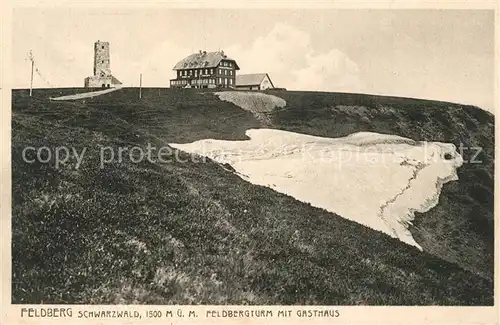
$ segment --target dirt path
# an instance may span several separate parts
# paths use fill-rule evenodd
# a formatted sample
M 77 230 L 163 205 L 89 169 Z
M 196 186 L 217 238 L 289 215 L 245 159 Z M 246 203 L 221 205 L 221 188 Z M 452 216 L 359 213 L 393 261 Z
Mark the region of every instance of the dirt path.
M 109 93 L 117 90 L 121 88 L 110 88 L 103 90 L 90 92 L 63 96 L 51 98 L 49 99 L 58 101 L 59 100 L 75 100 L 80 99 L 89 98 Z

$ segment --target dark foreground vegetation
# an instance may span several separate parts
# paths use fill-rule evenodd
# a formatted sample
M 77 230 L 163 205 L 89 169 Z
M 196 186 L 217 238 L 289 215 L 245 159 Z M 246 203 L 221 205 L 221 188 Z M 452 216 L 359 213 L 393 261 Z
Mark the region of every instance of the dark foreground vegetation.
M 344 94 L 282 92 L 275 93 L 287 101 L 287 106 L 270 114 L 269 125 L 263 125 L 249 112 L 219 100 L 209 92 L 190 90 L 145 89 L 139 101 L 136 89 L 124 89 L 92 99 L 67 102 L 51 102 L 48 97 L 73 93 L 72 89 L 36 90 L 31 100 L 23 90 L 13 91 L 12 135 L 12 303 L 288 304 L 457 305 L 493 305 L 493 117 L 474 107 L 416 100 Z M 466 164 L 459 171 L 460 181 L 445 184 L 438 207 L 417 217 L 412 232 L 425 253 L 386 235 L 271 190 L 245 182 L 227 168 L 211 161 L 192 162 L 189 155 L 175 150 L 168 151 L 167 163 L 131 162 L 129 158 L 100 167 L 99 147 L 151 146 L 158 148 L 173 142 L 187 142 L 207 138 L 243 140 L 245 130 L 258 127 L 271 127 L 323 136 L 341 136 L 358 131 L 393 133 L 418 140 L 443 141 L 484 147 L 480 157 L 484 164 Z M 62 146 L 85 152 L 83 162 L 77 170 L 74 157 L 56 169 L 53 161 L 28 163 L 22 160 L 23 149 L 29 146 L 54 148 Z

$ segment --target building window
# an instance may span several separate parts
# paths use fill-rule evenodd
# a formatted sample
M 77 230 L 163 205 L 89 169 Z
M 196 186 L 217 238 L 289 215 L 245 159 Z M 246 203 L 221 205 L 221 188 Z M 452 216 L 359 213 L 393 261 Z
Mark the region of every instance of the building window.
M 234 71 L 230 70 L 229 71 L 229 75 L 233 76 L 232 75 L 232 72 Z
M 232 81 L 234 80 L 230 79 L 229 80 L 229 84 L 232 85 L 233 84 Z
M 210 74 L 213 74 L 214 72 L 213 68 L 210 69 Z
M 222 69 L 219 69 L 219 74 L 222 75 Z

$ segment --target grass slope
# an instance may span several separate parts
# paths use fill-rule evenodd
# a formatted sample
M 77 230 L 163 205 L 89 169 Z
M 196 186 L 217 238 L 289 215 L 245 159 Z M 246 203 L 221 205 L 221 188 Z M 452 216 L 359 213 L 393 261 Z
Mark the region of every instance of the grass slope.
M 273 115 L 274 127 L 287 130 L 322 136 L 333 137 L 345 136 L 354 132 L 367 131 L 394 134 L 420 141 L 435 141 L 453 143 L 458 148 L 463 147 L 462 155 L 466 163 L 458 170 L 459 180 L 445 184 L 437 206 L 424 214 L 418 213 L 415 222 L 410 229 L 415 239 L 424 250 L 493 280 L 494 246 L 494 209 L 494 119 L 493 115 L 476 107 L 442 102 L 413 99 L 352 94 L 306 93 L 283 92 L 277 94 L 286 100 L 289 106 Z
M 145 160 L 138 164 L 125 160 L 121 163 L 99 168 L 98 146 L 164 146 L 169 142 L 187 142 L 204 138 L 245 139 L 244 130 L 262 125 L 251 113 L 219 100 L 209 92 L 201 93 L 191 90 L 144 89 L 142 101 L 137 99 L 137 89 L 125 89 L 90 100 L 71 102 L 50 102 L 46 98 L 61 90 L 36 90 L 34 99 L 28 99 L 25 91 L 14 91 L 12 122 L 13 217 L 12 222 L 12 303 L 59 303 L 314 304 L 464 305 L 493 305 L 493 282 L 435 256 L 441 252 L 423 253 L 388 236 L 266 188 L 249 184 L 214 162 L 197 163 L 174 160 L 166 164 L 154 164 Z M 271 120 L 279 128 L 329 136 L 361 127 L 383 123 L 392 126 L 406 121 L 402 115 L 384 123 L 381 117 L 365 122 L 354 114 L 361 109 L 354 105 L 352 112 L 330 108 L 352 95 L 283 92 L 278 94 L 290 103 L 284 110 L 274 113 Z M 81 150 L 88 147 L 83 165 L 75 171 L 74 159 L 58 170 L 53 163 L 24 163 L 21 154 L 26 146 L 55 148 L 63 145 Z M 422 214 L 416 227 L 425 229 L 427 215 Z M 491 117 L 486 116 L 484 121 L 478 121 L 479 129 L 490 123 Z M 181 159 L 190 158 L 187 154 L 173 150 Z M 448 211 L 447 219 L 463 218 Z M 333 103 L 327 96 L 340 96 Z M 449 201 L 457 198 L 447 193 Z

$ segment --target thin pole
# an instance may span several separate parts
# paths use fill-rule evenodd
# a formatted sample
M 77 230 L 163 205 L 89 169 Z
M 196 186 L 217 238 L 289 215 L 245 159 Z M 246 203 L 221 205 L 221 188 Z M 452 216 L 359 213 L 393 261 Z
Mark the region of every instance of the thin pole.
M 33 80 L 34 65 L 34 61 L 35 60 L 31 59 L 31 73 L 30 90 L 30 95 L 28 96 L 32 97 Z
M 140 74 L 140 84 L 139 95 L 139 99 L 143 98 L 142 97 L 142 74 Z

